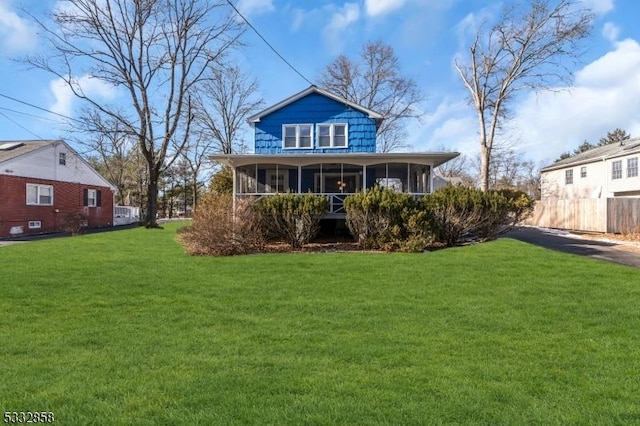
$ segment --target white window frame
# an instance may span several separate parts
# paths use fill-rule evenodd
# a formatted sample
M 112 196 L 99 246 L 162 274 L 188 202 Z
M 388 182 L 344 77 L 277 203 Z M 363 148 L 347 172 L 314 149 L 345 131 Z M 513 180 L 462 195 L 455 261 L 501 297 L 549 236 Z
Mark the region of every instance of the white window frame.
M 299 124 L 286 124 L 282 126 L 282 150 L 297 149 L 313 149 L 314 135 L 314 128 L 313 124 L 307 123 L 303 123 Z M 295 146 L 290 147 L 286 146 L 285 140 L 286 132 L 286 128 L 295 128 L 295 138 L 296 136 Z M 309 146 L 301 146 L 301 127 L 309 127 Z
M 66 166 L 66 153 L 64 152 L 60 152 L 59 155 L 59 159 L 58 164 L 61 165 Z
M 267 169 L 265 175 L 266 184 L 267 188 L 267 193 L 286 193 L 289 189 L 289 178 L 288 169 Z M 278 187 L 278 182 L 281 175 L 282 179 L 282 192 Z M 276 183 L 277 184 L 273 185 L 273 178 L 276 178 Z
M 573 184 L 573 169 L 567 169 L 569 170 L 565 170 L 565 185 L 568 185 Z
M 349 143 L 348 132 L 348 123 L 320 123 L 316 126 L 317 128 L 316 135 L 316 147 L 319 149 L 330 149 L 328 148 L 343 149 L 348 148 Z M 338 126 L 344 126 L 344 132 L 345 144 L 342 146 L 335 146 L 335 128 Z M 329 146 L 321 146 L 320 141 L 321 127 L 329 127 Z
M 611 176 L 612 180 L 622 179 L 622 160 L 612 161 L 612 172 Z
M 95 189 L 88 189 L 87 192 L 87 207 L 96 207 L 97 205 L 97 190 Z
M 587 176 L 587 168 L 586 166 L 582 166 L 580 170 L 580 177 L 582 178 L 586 178 Z
M 42 227 L 42 222 L 39 220 L 35 220 L 31 221 L 28 221 L 28 228 L 31 229 L 41 229 Z
M 31 205 L 52 206 L 54 202 L 54 187 L 51 185 L 46 185 L 26 183 L 26 204 Z M 41 189 L 50 189 L 50 197 L 51 199 L 49 203 L 41 203 Z M 36 192 L 36 202 L 29 202 L 29 188 L 35 188 Z
M 638 157 L 634 157 L 632 158 L 628 158 L 627 161 L 627 177 L 637 177 L 638 175 Z

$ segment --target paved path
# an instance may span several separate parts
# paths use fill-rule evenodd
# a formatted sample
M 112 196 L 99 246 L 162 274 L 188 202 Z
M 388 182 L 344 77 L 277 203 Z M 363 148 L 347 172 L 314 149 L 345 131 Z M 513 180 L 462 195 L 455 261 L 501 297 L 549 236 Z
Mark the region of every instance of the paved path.
M 566 232 L 542 228 L 526 227 L 521 227 L 506 234 L 505 237 L 511 238 L 550 249 L 581 255 L 640 268 L 640 253 L 621 249 L 618 243 L 582 238 Z

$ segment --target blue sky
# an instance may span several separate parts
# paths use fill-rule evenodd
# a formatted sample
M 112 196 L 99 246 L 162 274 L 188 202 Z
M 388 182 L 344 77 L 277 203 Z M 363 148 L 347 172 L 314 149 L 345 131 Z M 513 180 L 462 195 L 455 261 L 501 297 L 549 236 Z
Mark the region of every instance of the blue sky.
M 409 123 L 409 141 L 412 151 L 455 150 L 474 156 L 477 152 L 477 126 L 473 111 L 466 101 L 466 92 L 452 64 L 455 57 L 465 50 L 474 22 L 497 14 L 507 2 L 479 0 L 234 0 L 241 11 L 271 44 L 308 79 L 315 82 L 323 68 L 339 54 L 354 55 L 368 41 L 382 40 L 393 47 L 400 60 L 403 74 L 414 79 L 428 98 L 420 107 L 424 114 L 423 120 Z M 573 86 L 558 88 L 563 90 L 521 96 L 513 106 L 515 114 L 506 136 L 525 157 L 541 164 L 548 164 L 565 151 L 575 149 L 584 139 L 594 142 L 614 128 L 623 128 L 633 136 L 640 135 L 640 4 L 635 0 L 581 0 L 597 15 L 593 35 L 576 70 Z M 34 27 L 19 10 L 19 5 L 38 15 L 56 6 L 57 0 L 0 0 L 0 93 L 73 117 L 77 102 L 55 78 L 40 71 L 28 70 L 10 61 L 9 57 L 37 51 L 38 37 Z M 307 83 L 278 58 L 254 33 L 248 30 L 245 40 L 247 46 L 240 55 L 241 65 L 259 81 L 261 95 L 268 105 L 273 104 L 307 87 Z M 0 96 L 0 136 L 1 140 L 65 137 L 57 117 Z M 115 94 L 108 88 L 87 79 L 82 80 L 92 92 L 111 100 Z

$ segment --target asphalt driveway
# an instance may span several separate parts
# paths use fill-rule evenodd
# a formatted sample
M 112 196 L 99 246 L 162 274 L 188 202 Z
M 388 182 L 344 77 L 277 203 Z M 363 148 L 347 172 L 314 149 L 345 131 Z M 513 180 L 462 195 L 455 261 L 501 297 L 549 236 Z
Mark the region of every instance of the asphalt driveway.
M 524 242 L 551 249 L 574 254 L 581 255 L 635 267 L 640 268 L 640 253 L 622 249 L 622 245 L 617 243 L 583 238 L 567 232 L 542 228 L 526 227 L 522 227 L 513 230 L 506 234 L 505 237 L 516 239 Z

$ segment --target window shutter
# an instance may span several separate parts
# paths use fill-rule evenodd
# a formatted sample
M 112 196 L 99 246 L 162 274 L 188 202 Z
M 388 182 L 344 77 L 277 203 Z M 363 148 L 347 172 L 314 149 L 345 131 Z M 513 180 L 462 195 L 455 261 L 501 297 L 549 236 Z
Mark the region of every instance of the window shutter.
M 101 190 L 97 190 L 96 193 L 96 207 L 100 207 L 101 205 Z
M 84 189 L 83 192 L 83 206 L 88 206 L 88 189 Z

